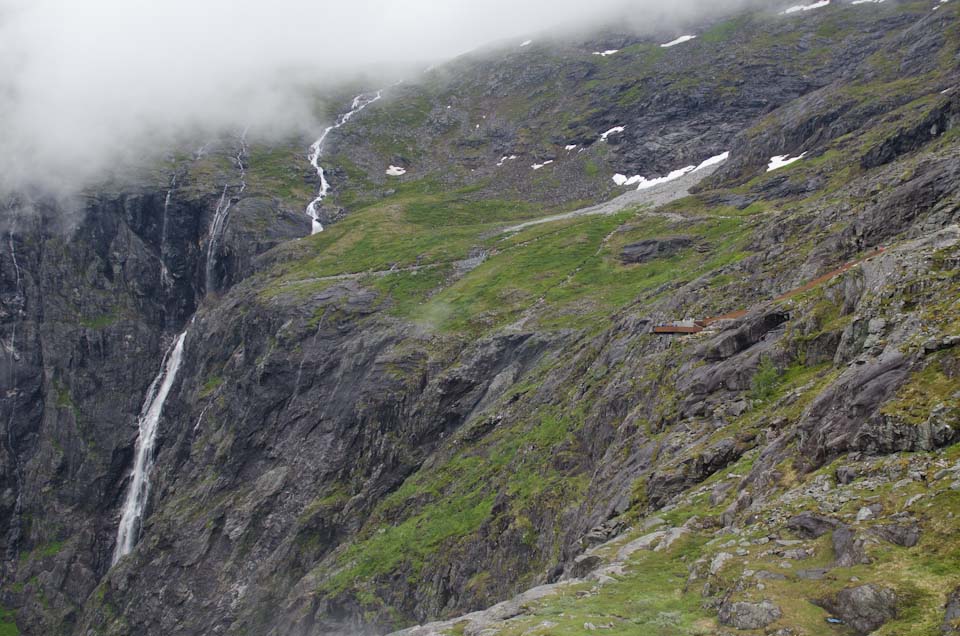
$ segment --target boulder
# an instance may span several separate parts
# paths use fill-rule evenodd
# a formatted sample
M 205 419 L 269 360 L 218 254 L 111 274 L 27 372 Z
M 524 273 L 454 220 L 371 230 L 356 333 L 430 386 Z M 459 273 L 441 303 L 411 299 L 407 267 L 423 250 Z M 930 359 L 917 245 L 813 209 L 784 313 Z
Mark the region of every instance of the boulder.
M 593 555 L 580 555 L 574 559 L 570 574 L 575 578 L 582 578 L 601 566 L 604 561 L 599 556 Z
M 624 546 L 619 550 L 617 558 L 622 561 L 627 559 L 633 554 L 641 550 L 653 550 L 657 543 L 667 534 L 666 531 L 655 531 L 630 542 Z
M 856 468 L 848 466 L 841 466 L 837 468 L 835 475 L 838 484 L 847 485 L 858 479 L 859 474 Z
M 787 521 L 786 526 L 791 532 L 804 539 L 815 539 L 835 530 L 843 525 L 839 520 L 809 512 L 804 512 L 791 518 Z
M 832 539 L 833 547 L 836 559 L 835 564 L 836 567 L 851 567 L 855 565 L 870 563 L 865 551 L 863 539 L 856 536 L 853 530 L 847 526 L 843 526 L 834 531 Z
M 893 591 L 887 588 L 872 584 L 845 589 L 833 596 L 815 601 L 817 605 L 834 614 L 859 635 L 869 634 L 897 616 L 897 596 Z
M 780 619 L 782 615 L 782 610 L 768 599 L 758 603 L 744 602 L 727 603 L 722 606 L 719 613 L 719 622 L 723 625 L 743 630 L 758 629 L 764 628 Z
M 960 636 L 960 586 L 949 597 L 946 605 L 944 621 L 942 627 L 942 633 L 946 636 Z
M 903 547 L 910 548 L 916 546 L 919 542 L 921 530 L 917 522 L 911 523 L 882 525 L 877 527 L 872 530 L 873 534 L 890 543 Z

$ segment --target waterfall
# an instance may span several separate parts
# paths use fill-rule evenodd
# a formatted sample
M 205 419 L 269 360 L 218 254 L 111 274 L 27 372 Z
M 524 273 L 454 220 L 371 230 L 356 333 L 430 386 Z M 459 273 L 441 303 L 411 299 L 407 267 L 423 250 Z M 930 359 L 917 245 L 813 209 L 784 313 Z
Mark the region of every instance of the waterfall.
M 323 231 L 323 227 L 319 219 L 318 207 L 328 195 L 331 186 L 326 179 L 324 169 L 319 165 L 319 161 L 322 156 L 326 140 L 331 132 L 338 129 L 344 125 L 355 115 L 371 104 L 381 99 L 383 91 L 379 90 L 372 97 L 361 94 L 354 98 L 349 111 L 340 115 L 334 125 L 326 128 L 319 138 L 311 145 L 308 157 L 310 163 L 315 169 L 320 180 L 320 189 L 317 197 L 306 207 L 306 215 L 312 219 L 312 235 Z
M 165 401 L 174 383 L 182 361 L 186 331 L 177 337 L 165 356 L 159 373 L 150 386 L 138 420 L 139 434 L 135 451 L 135 459 L 128 491 L 124 503 L 113 558 L 113 563 L 131 552 L 138 539 L 150 491 L 150 473 L 153 467 L 156 438 Z
M 215 211 L 209 234 L 205 271 L 206 292 L 209 293 L 215 290 L 217 284 L 216 277 L 216 254 L 220 241 L 228 217 L 228 213 L 235 201 L 239 201 L 247 186 L 246 181 L 246 168 L 243 157 L 247 152 L 247 146 L 246 137 L 248 132 L 245 128 L 240 138 L 240 146 L 234 158 L 240 173 L 240 185 L 236 197 L 228 197 L 229 184 L 225 185 Z
M 25 302 L 25 297 L 23 288 L 22 275 L 21 269 L 17 258 L 13 230 L 8 230 L 8 243 L 11 259 L 15 270 L 17 294 L 16 299 L 18 306 L 18 314 L 22 314 L 23 306 Z M 12 322 L 9 350 L 14 361 L 19 361 L 20 357 L 16 347 L 16 338 L 17 320 Z
M 177 183 L 177 176 L 173 175 L 169 188 L 166 194 L 163 210 L 160 249 L 160 278 L 162 286 L 168 290 L 172 288 L 174 281 L 166 265 L 163 252 L 166 244 L 168 231 L 168 213 L 174 191 L 175 191 Z

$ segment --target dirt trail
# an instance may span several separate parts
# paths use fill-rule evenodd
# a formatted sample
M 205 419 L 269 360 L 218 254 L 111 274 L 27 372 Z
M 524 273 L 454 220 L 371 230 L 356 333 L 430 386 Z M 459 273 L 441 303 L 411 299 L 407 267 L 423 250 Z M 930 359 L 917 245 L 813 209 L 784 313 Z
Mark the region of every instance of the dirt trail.
M 652 209 L 690 195 L 689 190 L 717 170 L 720 164 L 705 167 L 676 179 L 644 190 L 631 190 L 607 202 L 561 214 L 553 215 L 529 221 L 502 229 L 500 233 L 514 233 L 532 226 L 583 216 L 616 214 L 632 206 L 646 204 Z

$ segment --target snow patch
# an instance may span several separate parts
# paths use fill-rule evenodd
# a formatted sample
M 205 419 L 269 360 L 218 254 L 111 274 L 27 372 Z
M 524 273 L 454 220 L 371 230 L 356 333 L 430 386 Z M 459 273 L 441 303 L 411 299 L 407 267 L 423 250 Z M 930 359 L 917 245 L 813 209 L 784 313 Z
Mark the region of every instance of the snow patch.
M 800 155 L 792 158 L 788 155 L 775 156 L 771 158 L 768 166 L 767 173 L 789 165 L 802 159 L 807 153 L 805 152 Z
M 605 132 L 601 134 L 600 138 L 602 141 L 606 141 L 610 135 L 617 134 L 624 132 L 625 127 L 621 126 L 616 127 L 612 128 Z
M 619 48 L 614 50 L 608 50 L 600 52 L 593 52 L 593 55 L 597 56 L 606 57 L 611 56 L 619 52 Z
M 692 35 L 684 35 L 670 42 L 664 44 L 660 44 L 661 48 L 667 48 L 675 46 L 692 40 L 698 36 Z
M 386 171 L 387 176 L 403 176 L 408 171 L 401 167 L 391 165 Z
M 533 42 L 533 40 L 526 40 L 520 44 L 520 47 L 526 47 L 532 44 Z
M 613 176 L 613 181 L 619 186 L 628 186 L 637 185 L 637 190 L 643 190 L 678 179 L 686 175 L 723 162 L 729 158 L 730 153 L 727 152 L 711 157 L 705 160 L 698 165 L 691 165 L 672 171 L 666 176 L 649 179 L 641 175 L 635 175 L 631 177 L 618 173 Z
M 831 4 L 831 0 L 821 0 L 812 4 L 804 5 L 796 5 L 788 8 L 780 13 L 782 15 L 787 15 L 799 12 L 803 12 L 820 8 L 825 7 Z
M 554 160 L 548 160 L 541 164 L 534 164 L 530 167 L 534 170 L 538 170 L 544 167 L 553 163 L 554 163 Z
M 857 5 L 870 3 L 877 4 L 884 2 L 886 0 L 853 0 L 853 2 L 851 2 L 851 5 Z
M 571 145 L 566 145 L 565 148 L 566 151 L 571 151 L 577 148 L 579 146 L 576 144 L 569 144 Z

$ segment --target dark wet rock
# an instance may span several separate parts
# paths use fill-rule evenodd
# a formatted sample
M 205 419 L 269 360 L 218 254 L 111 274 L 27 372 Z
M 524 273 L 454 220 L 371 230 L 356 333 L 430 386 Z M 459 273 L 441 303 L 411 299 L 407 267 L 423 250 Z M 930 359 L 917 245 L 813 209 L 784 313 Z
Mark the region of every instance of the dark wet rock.
M 620 256 L 621 261 L 628 264 L 637 264 L 660 258 L 666 258 L 693 244 L 693 238 L 686 236 L 676 236 L 667 238 L 649 239 L 624 246 Z
M 775 622 L 781 618 L 782 612 L 778 606 L 768 600 L 757 603 L 747 602 L 737 602 L 724 604 L 721 608 L 719 614 L 719 622 L 723 625 L 743 630 L 756 629 L 761 629 Z
M 898 597 L 893 590 L 872 584 L 857 587 L 847 588 L 830 597 L 816 600 L 815 603 L 838 617 L 859 635 L 869 634 L 897 616 Z
M 785 526 L 796 535 L 804 539 L 816 539 L 842 526 L 842 522 L 832 518 L 808 512 L 804 512 L 789 519 Z

